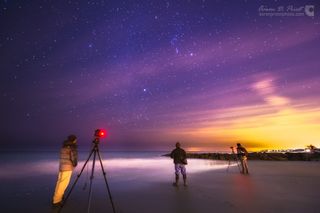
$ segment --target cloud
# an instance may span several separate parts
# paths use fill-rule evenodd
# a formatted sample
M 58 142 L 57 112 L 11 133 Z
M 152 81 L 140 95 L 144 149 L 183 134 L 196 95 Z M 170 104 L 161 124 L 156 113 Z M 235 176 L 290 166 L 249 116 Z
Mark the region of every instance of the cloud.
M 275 79 L 269 78 L 265 79 L 263 79 L 253 84 L 253 89 L 254 89 L 262 95 L 268 95 L 273 94 L 275 90 L 274 88 L 273 81 Z
M 269 95 L 271 96 L 267 96 L 265 99 L 269 105 L 270 104 L 272 106 L 281 106 L 288 105 L 290 102 L 291 101 L 287 98 L 279 96 L 273 95 Z
M 271 76 L 271 74 L 267 74 L 269 76 L 265 77 L 266 74 L 263 74 L 264 77 L 263 77 L 256 82 L 252 84 L 252 86 L 253 90 L 257 92 L 264 100 L 271 107 L 279 107 L 287 105 L 291 104 L 290 103 L 290 99 L 286 97 L 284 97 L 278 94 L 278 89 L 276 85 L 276 81 L 277 77 Z

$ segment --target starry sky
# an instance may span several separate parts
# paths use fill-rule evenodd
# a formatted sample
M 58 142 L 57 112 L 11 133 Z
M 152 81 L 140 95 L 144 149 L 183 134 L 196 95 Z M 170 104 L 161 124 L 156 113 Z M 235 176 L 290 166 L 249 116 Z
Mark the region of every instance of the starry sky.
M 169 150 L 179 140 L 188 151 L 226 150 L 237 142 L 241 142 L 250 150 L 290 148 L 305 148 L 309 143 L 320 147 L 320 34 L 319 1 L 211 1 L 207 0 L 129 1 L 38 1 L 20 1 L 2 0 L 0 4 L 1 118 L 1 148 L 57 147 L 71 133 L 78 135 L 79 146 L 90 144 L 96 127 L 108 130 L 108 137 L 101 142 L 107 150 Z M 301 15 L 264 16 L 260 13 L 279 7 L 296 9 Z M 313 5 L 314 16 L 305 15 L 304 5 Z

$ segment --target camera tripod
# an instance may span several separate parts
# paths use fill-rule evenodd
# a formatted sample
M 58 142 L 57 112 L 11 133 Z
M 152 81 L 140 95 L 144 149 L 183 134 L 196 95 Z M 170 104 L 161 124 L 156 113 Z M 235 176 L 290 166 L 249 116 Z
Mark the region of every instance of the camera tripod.
M 241 169 L 239 164 L 239 160 L 235 152 L 234 153 L 234 149 L 235 148 L 231 147 L 230 146 L 231 152 L 228 163 L 227 172 L 229 171 L 229 168 L 231 164 L 231 161 L 235 161 L 239 170 L 240 173 Z
M 98 154 L 98 156 L 103 174 L 108 193 L 112 208 L 114 213 L 116 212 L 109 187 L 106 176 L 106 173 L 103 166 L 102 161 L 99 150 L 99 137 L 96 137 L 93 142 L 94 145 L 90 153 L 88 158 L 82 168 L 80 173 L 78 175 L 66 197 L 63 201 L 61 206 L 59 210 L 59 213 L 63 210 L 62 209 L 66 203 L 75 186 L 77 182 L 84 170 L 92 155 L 93 155 L 92 169 L 91 172 L 89 190 L 88 205 L 87 212 L 89 213 L 90 211 L 91 202 L 92 192 L 92 182 L 94 177 L 94 173 L 96 157 Z

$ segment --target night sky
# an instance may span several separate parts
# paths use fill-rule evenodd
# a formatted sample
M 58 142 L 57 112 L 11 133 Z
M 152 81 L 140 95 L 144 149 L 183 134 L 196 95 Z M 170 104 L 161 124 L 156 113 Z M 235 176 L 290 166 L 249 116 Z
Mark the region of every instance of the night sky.
M 175 0 L 163 1 L 17 1 L 6 0 L 0 2 L 1 106 L 1 148 L 40 148 L 60 146 L 67 135 L 72 133 L 78 136 L 79 147 L 91 144 L 95 128 L 105 128 L 109 135 L 102 143 L 104 148 L 112 150 L 169 150 L 179 140 L 188 151 L 207 150 L 226 150 L 237 142 L 241 142 L 250 150 L 273 148 L 305 148 L 309 143 L 320 147 L 320 11 L 319 1 L 221 1 L 197 0 L 181 1 Z M 303 16 L 264 16 L 260 14 L 262 8 L 295 7 L 295 9 L 306 5 L 314 6 L 314 16 L 309 16 L 302 10 Z

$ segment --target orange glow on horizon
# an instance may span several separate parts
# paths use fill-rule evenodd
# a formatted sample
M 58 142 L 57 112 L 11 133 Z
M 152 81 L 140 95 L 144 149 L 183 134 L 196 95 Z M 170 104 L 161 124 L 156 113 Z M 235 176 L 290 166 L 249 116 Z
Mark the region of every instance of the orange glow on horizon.
M 203 151 L 203 148 L 199 147 L 188 147 L 187 146 L 186 151 L 191 152 L 198 152 Z
M 257 93 L 264 101 L 258 105 L 250 105 L 238 107 L 231 107 L 217 110 L 217 109 L 204 111 L 192 112 L 186 116 L 193 117 L 199 121 L 188 127 L 183 129 L 175 129 L 172 134 L 187 135 L 189 139 L 199 141 L 197 151 L 201 151 L 200 144 L 213 147 L 225 145 L 226 149 L 231 145 L 240 142 L 252 151 L 257 151 L 265 149 L 281 149 L 304 148 L 309 144 L 320 147 L 320 109 L 315 100 L 309 99 L 305 99 L 299 102 L 280 95 L 276 93 L 276 88 L 270 79 L 262 80 L 252 86 Z M 194 150 L 193 146 L 190 150 Z
M 264 114 L 241 117 L 241 116 L 221 122 L 217 121 L 213 121 L 210 125 L 207 122 L 206 126 L 192 130 L 186 130 L 186 134 L 192 135 L 207 141 L 221 141 L 221 143 L 232 144 L 239 141 L 245 144 L 253 151 L 257 151 L 263 149 L 283 149 L 297 147 L 303 148 L 308 144 L 312 144 L 318 147 L 320 140 L 320 125 L 315 121 L 320 120 L 320 109 L 314 110 L 301 110 L 288 109 L 268 114 Z M 247 114 L 251 112 L 250 108 L 237 108 L 224 110 L 219 113 L 226 114 L 237 112 Z

